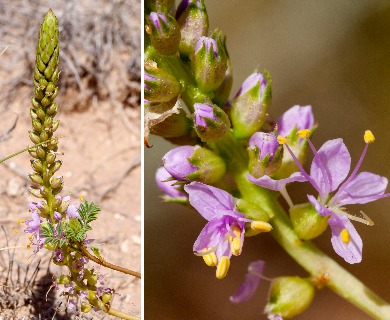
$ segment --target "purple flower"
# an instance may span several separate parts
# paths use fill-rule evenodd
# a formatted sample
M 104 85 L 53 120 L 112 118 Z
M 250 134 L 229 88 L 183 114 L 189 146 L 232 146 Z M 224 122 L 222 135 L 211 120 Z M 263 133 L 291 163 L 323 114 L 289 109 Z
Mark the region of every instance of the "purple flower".
M 165 15 L 161 13 L 153 12 L 151 12 L 150 15 L 150 19 L 156 28 L 160 31 L 161 31 L 161 25 L 160 20 L 165 21 L 163 22 L 168 23 L 168 21 Z
M 28 226 L 27 227 L 24 231 L 24 232 L 29 233 L 34 233 L 39 231 L 42 220 L 37 210 L 33 210 L 35 211 L 32 211 L 32 219 L 24 221 L 26 222 L 24 223 Z
M 213 111 L 213 106 L 208 104 L 196 103 L 194 104 L 195 116 L 195 125 L 205 127 L 207 127 L 206 120 L 204 119 L 216 120 L 216 118 Z
M 277 121 L 278 130 L 278 134 L 284 137 L 289 136 L 294 130 L 298 130 L 296 131 L 307 129 L 311 130 L 314 126 L 314 117 L 312 111 L 312 106 L 303 106 L 295 105 L 285 112 Z
M 61 213 L 60 213 L 56 211 L 54 213 L 54 217 L 57 222 L 61 220 L 62 218 L 62 217 Z
M 249 141 L 249 148 L 251 149 L 258 148 L 259 152 L 259 160 L 263 160 L 265 156 L 269 155 L 269 159 L 271 162 L 273 158 L 275 153 L 279 146 L 279 144 L 275 135 L 273 134 L 260 132 L 256 132 L 256 133 L 252 135 Z
M 353 225 L 348 219 L 359 221 L 369 225 L 373 224 L 371 220 L 364 214 L 366 219 L 356 217 L 349 214 L 344 206 L 350 204 L 364 204 L 382 198 L 390 196 L 390 194 L 384 194 L 388 182 L 386 178 L 369 172 L 358 172 L 368 148 L 368 144 L 374 141 L 374 137 L 370 131 L 366 131 L 365 136 L 366 145 L 356 166 L 348 178 L 347 177 L 350 170 L 351 158 L 349 153 L 342 139 L 336 139 L 325 142 L 318 152 L 308 138 L 308 142 L 314 154 L 314 158 L 310 170 L 310 175 L 305 171 L 287 144 L 286 147 L 299 168 L 303 177 L 312 184 L 319 194 L 318 200 L 313 195 L 308 195 L 308 198 L 320 216 L 329 216 L 328 224 L 330 225 L 332 232 L 331 242 L 336 253 L 345 259 L 345 261 L 352 264 L 360 262 L 362 258 L 362 240 Z
M 261 260 L 251 262 L 248 267 L 248 272 L 245 277 L 245 282 L 242 283 L 236 293 L 230 297 L 230 301 L 234 303 L 240 303 L 249 300 L 253 295 L 255 291 L 259 285 L 262 275 L 264 267 L 265 262 Z
M 171 150 L 163 156 L 163 161 L 165 169 L 171 174 L 173 178 L 184 181 L 188 181 L 187 176 L 193 173 L 199 169 L 199 168 L 191 164 L 188 159 L 191 158 L 195 150 L 195 146 L 181 146 Z
M 245 225 L 246 222 L 252 222 L 252 220 L 246 219 L 243 214 L 235 210 L 234 199 L 228 192 L 208 185 L 197 182 L 192 182 L 184 187 L 185 191 L 189 194 L 189 202 L 208 222 L 201 232 L 194 244 L 193 249 L 197 254 L 202 255 L 215 254 L 218 263 L 217 272 L 221 261 L 225 261 L 233 255 L 240 255 L 244 241 Z M 227 269 L 225 273 L 222 277 L 226 276 Z
M 75 310 L 77 306 L 76 302 L 72 299 L 69 299 L 68 302 L 68 309 L 71 310 Z
M 187 194 L 179 190 L 177 185 L 176 187 L 175 182 L 176 184 L 177 180 L 174 180 L 167 170 L 163 167 L 161 167 L 157 169 L 155 177 L 156 183 L 160 190 L 164 192 L 166 195 L 168 199 L 179 199 L 186 200 L 187 198 Z
M 61 262 L 62 261 L 64 257 L 63 253 L 61 249 L 57 249 L 56 251 L 55 249 L 54 255 L 55 253 L 55 258 L 57 262 Z
M 75 218 L 80 218 L 80 216 L 78 212 L 78 209 L 74 204 L 70 204 L 72 205 L 69 205 L 66 211 L 66 214 L 70 220 L 74 219 Z

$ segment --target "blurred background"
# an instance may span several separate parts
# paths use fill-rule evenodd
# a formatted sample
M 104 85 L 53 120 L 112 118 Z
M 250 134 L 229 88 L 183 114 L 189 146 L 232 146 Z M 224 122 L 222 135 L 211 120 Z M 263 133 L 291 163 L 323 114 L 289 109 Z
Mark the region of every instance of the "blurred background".
M 312 105 L 319 127 L 313 138 L 315 145 L 319 147 L 327 140 L 342 137 L 351 154 L 353 166 L 357 161 L 364 147 L 363 136 L 364 130 L 372 129 L 377 141 L 370 147 L 361 170 L 368 171 L 390 177 L 390 127 L 390 5 L 388 1 L 262 1 L 236 0 L 206 1 L 211 31 L 217 27 L 226 34 L 228 48 L 232 62 L 234 79 L 232 97 L 236 93 L 243 80 L 257 68 L 261 70 L 268 69 L 272 77 L 273 102 L 269 112 L 275 118 L 293 105 Z M 155 136 L 151 136 L 150 143 L 154 147 L 145 150 L 145 319 L 266 319 L 263 310 L 266 301 L 269 284 L 263 280 L 261 287 L 250 301 L 237 305 L 229 303 L 229 296 L 233 294 L 243 280 L 249 262 L 258 259 L 266 260 L 265 275 L 270 278 L 285 275 L 308 275 L 276 243 L 268 234 L 246 239 L 241 256 L 232 258 L 228 276 L 222 280 L 215 279 L 215 269 L 207 268 L 202 259 L 192 253 L 192 245 L 206 222 L 198 213 L 178 205 L 161 203 L 154 179 L 155 170 L 162 165 L 161 157 L 174 146 Z M 357 265 L 349 265 L 336 255 L 331 247 L 329 230 L 314 242 L 323 250 L 386 300 L 390 302 L 390 253 L 389 249 L 390 199 L 384 199 L 359 207 L 349 206 L 352 212 L 365 211 L 375 222 L 374 227 L 353 223 L 363 239 L 363 262 Z M 310 308 L 295 319 L 369 319 L 371 318 L 327 289 L 318 292 Z M 308 185 L 300 185 L 288 187 L 293 201 L 299 203 L 306 201 L 306 194 L 312 190 Z

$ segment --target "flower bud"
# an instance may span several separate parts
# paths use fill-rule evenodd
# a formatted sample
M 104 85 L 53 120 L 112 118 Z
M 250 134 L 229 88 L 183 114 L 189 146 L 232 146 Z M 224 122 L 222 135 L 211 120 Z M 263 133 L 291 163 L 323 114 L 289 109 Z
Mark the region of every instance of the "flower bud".
M 174 179 L 164 167 L 161 167 L 156 170 L 155 179 L 156 183 L 159 189 L 165 193 L 163 197 L 162 197 L 164 201 L 169 202 L 174 202 L 183 203 L 187 202 L 188 198 L 186 193 L 182 191 L 183 189 L 182 184 L 177 184 L 177 180 Z
M 152 44 L 155 49 L 160 53 L 164 55 L 171 55 L 176 53 L 178 49 L 180 41 L 180 30 L 179 26 L 177 22 L 173 17 L 166 13 L 166 14 L 159 12 L 151 12 L 149 16 L 146 17 L 147 25 L 145 26 L 146 32 L 149 36 Z
M 323 216 L 319 215 L 313 206 L 309 203 L 302 204 L 296 205 L 290 208 L 290 218 L 292 222 L 294 229 L 296 233 L 299 238 L 305 240 L 309 240 L 315 238 L 321 234 L 325 231 L 328 225 L 327 219 L 328 221 L 329 216 Z
M 58 160 L 53 163 L 55 164 L 50 167 L 50 171 L 54 174 L 56 172 L 60 169 L 62 165 L 62 161 L 60 160 Z
M 30 179 L 33 183 L 39 184 L 37 185 L 41 185 L 43 184 L 43 180 L 41 176 L 38 174 L 30 174 L 28 175 Z
M 191 61 L 195 76 L 196 81 L 199 88 L 206 93 L 216 90 L 223 82 L 227 68 L 227 57 L 222 40 L 221 32 L 215 31 L 211 37 L 202 36 L 197 42 L 195 46 L 195 52 Z
M 199 38 L 208 34 L 209 23 L 205 5 L 203 0 L 182 0 L 177 9 L 176 14 L 176 19 L 180 27 L 181 31 L 181 37 L 179 49 L 180 53 L 184 55 L 189 56 L 194 52 L 195 45 Z
M 57 115 L 58 108 L 57 104 L 58 103 L 54 102 L 46 109 L 46 113 L 49 115 L 54 116 L 56 113 Z
M 53 189 L 59 188 L 63 186 L 63 177 L 61 176 L 62 177 L 53 178 L 50 183 L 50 184 Z
M 45 112 L 40 108 L 36 110 L 36 114 L 38 118 L 42 121 L 44 121 L 44 120 L 46 116 Z
M 35 144 L 37 144 L 41 142 L 41 141 L 38 135 L 33 132 L 29 131 L 29 137 L 31 141 Z
M 42 147 L 41 146 L 37 146 L 36 149 L 36 153 L 38 158 L 40 159 L 44 159 L 46 155 L 46 153 Z
M 265 175 L 271 176 L 280 166 L 282 162 L 283 154 L 283 146 L 279 145 L 277 138 L 274 134 L 270 133 L 256 132 L 251 137 L 249 141 L 248 153 L 249 155 L 249 171 L 255 178 L 259 178 Z
M 87 279 L 87 281 L 88 285 L 92 286 L 96 284 L 98 279 L 98 275 L 95 273 L 91 274 Z
M 92 305 L 86 302 L 82 302 L 81 305 L 81 312 L 86 313 L 90 312 L 92 308 Z
M 182 87 L 175 77 L 170 74 L 164 70 L 157 67 L 157 64 L 151 61 L 145 62 L 144 87 L 144 94 L 146 99 L 152 102 L 167 102 L 172 100 L 178 96 Z
M 30 160 L 31 164 L 31 166 L 35 172 L 42 172 L 43 167 L 42 166 L 42 162 L 40 160 L 36 159 L 34 160 Z
M 279 314 L 284 319 L 289 319 L 303 312 L 311 303 L 314 297 L 315 292 L 315 288 L 309 280 L 298 277 L 279 277 L 272 281 L 269 296 L 269 300 L 265 308 L 265 312 L 269 314 Z
M 271 101 L 271 81 L 268 73 L 263 74 L 257 73 L 253 73 L 244 81 L 232 103 L 231 114 L 231 118 L 233 126 L 233 132 L 237 138 L 247 138 L 260 129 L 264 122 L 268 107 Z
M 72 281 L 71 280 L 70 276 L 66 275 L 61 275 L 60 278 L 57 279 L 57 283 L 60 284 L 68 284 Z
M 226 168 L 224 161 L 212 151 L 198 146 L 182 146 L 173 149 L 166 154 L 163 159 L 165 169 L 171 174 L 173 178 L 183 181 L 191 181 L 193 180 L 202 182 L 208 184 L 216 182 L 225 174 Z
M 40 139 L 42 142 L 47 141 L 49 137 L 47 131 L 45 130 L 43 131 L 42 131 L 40 135 Z
M 302 139 L 297 136 L 297 131 L 307 129 L 311 131 L 310 136 L 316 128 L 311 106 L 302 106 L 296 105 L 285 112 L 277 121 L 277 125 L 276 129 L 278 134 L 287 138 L 288 144 L 300 163 L 304 163 L 306 159 L 306 155 L 308 144 L 306 139 Z M 277 174 L 278 178 L 285 178 L 289 176 L 293 173 L 299 170 L 295 162 L 289 152 L 285 152 L 284 155 L 281 167 Z
M 216 105 L 196 103 L 194 105 L 194 117 L 195 129 L 200 139 L 204 142 L 216 141 L 221 139 L 226 136 L 229 131 L 230 127 L 230 122 L 228 117 L 226 113 L 220 108 Z
M 49 117 L 46 117 L 44 121 L 43 126 L 46 128 L 50 128 L 52 126 L 53 122 L 53 118 Z
M 56 157 L 57 156 L 53 153 L 49 152 L 46 157 L 46 160 L 47 164 L 51 164 L 55 161 Z
M 33 187 L 29 187 L 28 190 L 29 193 L 35 197 L 40 198 L 42 198 L 42 196 L 39 188 Z
M 101 299 L 104 304 L 105 302 L 105 304 L 109 302 L 112 298 L 112 293 L 108 293 L 104 292 L 102 295 Z
M 40 120 L 36 119 L 35 119 L 33 120 L 32 121 L 32 126 L 34 130 L 40 132 L 43 128 L 43 127 Z
M 31 100 L 32 105 L 34 109 L 42 108 L 42 106 L 38 100 L 34 97 L 32 97 Z

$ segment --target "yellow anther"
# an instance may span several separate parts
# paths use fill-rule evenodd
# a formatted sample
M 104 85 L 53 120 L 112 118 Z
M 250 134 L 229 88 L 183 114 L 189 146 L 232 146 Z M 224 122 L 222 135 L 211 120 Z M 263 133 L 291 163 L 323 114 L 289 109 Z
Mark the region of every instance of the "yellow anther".
M 305 138 L 309 137 L 309 136 L 311 132 L 309 129 L 305 129 L 297 131 L 297 134 L 299 138 Z
M 347 244 L 350 242 L 350 235 L 347 229 L 344 228 L 341 232 L 340 234 L 341 238 L 342 241 Z
M 373 143 L 375 140 L 375 138 L 373 134 L 370 130 L 366 130 L 364 134 L 364 139 L 365 143 Z
M 256 231 L 263 232 L 268 232 L 272 230 L 272 227 L 269 223 L 261 221 L 253 221 L 251 224 L 251 228 Z
M 80 194 L 79 198 L 82 202 L 83 200 L 83 196 L 81 195 Z
M 279 135 L 277 138 L 278 143 L 281 145 L 283 145 L 287 143 L 287 139 L 284 137 Z
M 16 235 L 19 231 L 18 229 L 13 229 L 13 231 Z
M 31 242 L 32 240 L 32 236 L 28 236 L 28 238 Z
M 28 243 L 26 246 L 27 249 L 30 249 L 31 247 L 30 243 L 29 245 Z
M 22 218 L 21 223 L 24 223 L 26 221 L 23 219 Z
M 235 237 L 231 243 L 230 242 L 230 247 L 231 251 L 234 256 L 238 256 L 240 252 L 241 246 L 241 240 L 239 237 Z
M 223 255 L 218 263 L 216 271 L 216 278 L 219 279 L 223 279 L 227 274 L 228 270 L 230 266 L 230 261 L 228 257 Z
M 212 252 L 208 254 L 202 256 L 204 261 L 206 264 L 207 265 L 211 267 L 217 266 L 218 262 L 217 257 L 215 253 L 216 252 Z M 203 249 L 202 252 L 205 252 L 211 249 Z
M 21 220 L 19 219 L 17 219 L 17 224 L 20 224 L 21 222 Z

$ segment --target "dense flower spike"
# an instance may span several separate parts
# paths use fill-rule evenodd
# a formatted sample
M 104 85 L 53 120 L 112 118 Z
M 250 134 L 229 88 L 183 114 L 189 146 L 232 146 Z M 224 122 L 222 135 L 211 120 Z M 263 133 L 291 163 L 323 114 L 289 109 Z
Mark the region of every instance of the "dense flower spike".
M 193 182 L 183 187 L 189 196 L 189 202 L 208 222 L 201 232 L 193 247 L 194 252 L 202 256 L 215 254 L 217 265 L 217 278 L 222 278 L 226 276 L 229 266 L 229 260 L 232 255 L 240 255 L 241 253 L 244 240 L 245 227 L 245 223 L 252 222 L 250 219 L 246 219 L 244 215 L 236 210 L 233 197 L 225 191 L 208 185 L 197 182 Z
M 230 297 L 230 301 L 234 303 L 239 303 L 247 301 L 251 298 L 258 287 L 262 276 L 265 263 L 263 260 L 259 260 L 250 263 L 248 267 L 248 272 L 245 277 L 245 282 L 242 283 L 236 293 Z
M 264 122 L 268 107 L 271 102 L 271 80 L 268 73 L 260 74 L 262 73 L 253 73 L 244 81 L 234 99 L 232 102 L 231 117 L 234 133 L 236 137 L 241 139 L 250 137 L 253 134 L 260 129 Z

